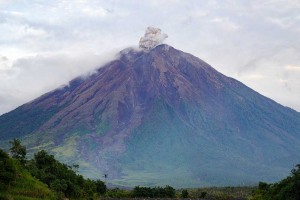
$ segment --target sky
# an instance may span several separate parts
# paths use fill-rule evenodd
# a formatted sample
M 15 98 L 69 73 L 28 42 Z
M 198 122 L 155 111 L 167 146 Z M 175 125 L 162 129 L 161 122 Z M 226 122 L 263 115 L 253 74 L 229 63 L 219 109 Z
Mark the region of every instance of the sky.
M 75 0 L 0 0 L 0 114 L 8 112 L 23 104 L 32 100 L 43 94 L 68 83 L 71 79 L 101 66 L 115 57 L 118 52 L 127 47 L 137 46 L 140 39 L 148 26 L 158 27 L 169 37 L 163 42 L 176 48 L 194 55 L 205 61 L 225 75 L 237 79 L 253 89 L 283 105 L 300 111 L 300 0 L 218 0 L 150 0 L 99 0 L 95 1 Z

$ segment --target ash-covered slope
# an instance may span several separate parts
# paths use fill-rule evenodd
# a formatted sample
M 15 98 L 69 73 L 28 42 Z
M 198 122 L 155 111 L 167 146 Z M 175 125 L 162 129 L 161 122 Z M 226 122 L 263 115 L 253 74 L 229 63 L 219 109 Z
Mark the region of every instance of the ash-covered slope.
M 178 187 L 192 187 L 208 185 L 233 185 L 254 183 L 261 180 L 274 181 L 286 176 L 290 168 L 295 164 L 300 162 L 300 114 L 261 95 L 239 82 L 223 75 L 201 60 L 167 45 L 160 45 L 148 51 L 136 51 L 129 49 L 122 51 L 119 58 L 109 63 L 90 76 L 73 80 L 66 87 L 53 91 L 6 114 L 0 116 L 0 137 L 2 144 L 15 137 L 22 138 L 32 152 L 45 148 L 52 152 L 62 160 L 70 163 L 79 163 L 83 174 L 95 178 L 108 173 L 108 181 L 115 184 L 128 186 L 139 185 L 163 185 L 168 184 Z

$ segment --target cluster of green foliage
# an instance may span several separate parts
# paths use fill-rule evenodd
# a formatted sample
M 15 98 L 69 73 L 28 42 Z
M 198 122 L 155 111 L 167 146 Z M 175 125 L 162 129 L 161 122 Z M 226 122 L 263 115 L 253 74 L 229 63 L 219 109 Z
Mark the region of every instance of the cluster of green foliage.
M 162 187 L 153 187 L 155 188 L 147 187 L 136 186 L 133 190 L 127 190 L 116 188 L 111 189 L 106 191 L 105 197 L 110 198 L 157 198 L 175 198 L 176 196 L 176 191 L 173 187 L 166 185 L 168 186 Z
M 163 188 L 164 187 L 156 187 L 152 188 L 148 187 L 143 187 L 137 186 L 133 189 L 132 193 L 132 197 L 139 197 L 156 198 L 174 198 L 176 193 L 176 190 L 172 187 L 167 185 Z
M 263 182 L 259 182 L 258 189 L 253 192 L 253 196 L 250 200 L 299 200 L 300 198 L 300 164 L 298 164 L 293 170 L 292 168 L 291 175 L 277 183 L 273 184 L 268 184 Z
M 32 175 L 48 185 L 51 189 L 57 192 L 60 196 L 64 196 L 69 198 L 72 197 L 85 197 L 85 198 L 89 197 L 91 198 L 96 195 L 103 195 L 106 191 L 106 185 L 101 180 L 96 180 L 84 179 L 83 176 L 79 175 L 73 170 L 74 166 L 72 167 L 65 164 L 61 163 L 55 159 L 53 155 L 49 155 L 46 151 L 42 150 L 35 154 L 33 159 L 27 162 L 26 168 Z
M 10 149 L 13 158 L 10 158 L 7 153 L 0 149 L 0 189 L 6 193 L 8 193 L 8 187 L 13 182 L 20 182 L 17 178 L 18 176 L 15 163 L 17 163 L 25 174 L 30 176 L 30 177 L 38 180 L 44 184 L 46 188 L 49 188 L 56 193 L 57 198 L 61 199 L 65 197 L 69 198 L 84 199 L 92 199 L 98 197 L 106 193 L 106 185 L 100 180 L 96 180 L 84 179 L 83 176 L 76 174 L 75 170 L 80 166 L 77 165 L 69 166 L 56 160 L 53 155 L 49 155 L 46 151 L 42 150 L 34 154 L 34 158 L 30 160 L 26 160 L 26 148 L 22 145 L 18 139 L 15 139 L 9 143 L 13 146 Z
M 69 166 L 58 161 L 44 150 L 37 152 L 31 160 L 26 160 L 26 149 L 17 138 L 10 142 L 11 146 L 10 150 L 12 158 L 4 151 L 0 148 L 0 199 L 61 199 L 65 198 L 74 199 L 97 199 L 101 196 L 111 198 L 204 198 L 215 200 L 246 199 L 253 190 L 253 187 L 234 187 L 214 188 L 183 189 L 176 191 L 172 186 L 158 187 L 145 187 L 137 186 L 132 190 L 124 190 L 117 188 L 107 190 L 106 185 L 100 180 L 94 180 L 86 179 L 76 173 L 78 170 L 78 165 Z M 260 182 L 258 188 L 252 194 L 251 200 L 289 200 L 300 199 L 300 163 L 296 168 L 292 170 L 291 175 L 278 183 L 270 184 Z
M 188 198 L 189 196 L 188 190 L 184 189 L 183 191 L 182 189 L 181 196 L 183 198 Z
M 8 154 L 1 149 L 0 150 L 0 186 L 0 190 L 4 190 L 7 189 L 12 182 L 15 181 L 16 177 L 16 168 L 14 164 L 12 159 L 9 158 Z
M 44 184 L 35 178 L 31 176 L 29 172 L 24 169 L 20 162 L 14 159 L 10 158 L 8 154 L 1 149 L 0 150 L 0 199 L 29 199 L 27 200 L 34 199 L 56 199 L 55 193 L 49 189 L 47 185 Z
M 10 151 L 12 155 L 12 158 L 19 160 L 22 164 L 25 164 L 26 160 L 26 147 L 22 145 L 21 144 L 20 140 L 16 139 L 13 140 L 9 142 L 11 145 Z

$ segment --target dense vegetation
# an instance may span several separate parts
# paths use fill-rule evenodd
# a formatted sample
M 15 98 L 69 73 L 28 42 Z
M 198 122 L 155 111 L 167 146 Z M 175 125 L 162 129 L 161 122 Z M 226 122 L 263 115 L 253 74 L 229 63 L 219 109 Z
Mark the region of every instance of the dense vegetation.
M 50 155 L 44 150 L 37 152 L 32 160 L 26 160 L 26 148 L 22 146 L 19 140 L 15 139 L 10 142 L 12 146 L 10 149 L 12 157 L 11 159 L 7 153 L 0 149 L 0 188 L 2 197 L 0 199 L 10 199 L 13 194 L 12 191 L 19 190 L 18 185 L 23 182 L 22 188 L 27 187 L 29 180 L 34 180 L 36 183 L 35 187 L 28 188 L 28 191 L 24 191 L 23 196 L 27 197 L 47 199 L 51 199 L 55 196 L 55 199 L 61 199 L 65 197 L 73 199 L 92 199 L 98 197 L 106 192 L 106 185 L 101 180 L 96 180 L 84 179 L 83 176 L 76 174 L 75 170 L 78 168 L 78 165 L 71 166 L 61 163 L 55 159 L 53 155 Z M 43 187 L 48 195 L 41 196 L 38 187 Z M 36 195 L 26 195 L 31 193 L 36 193 Z M 25 176 L 26 180 L 23 180 Z
M 112 198 L 120 198 L 125 197 L 129 198 L 136 197 L 145 197 L 170 198 L 175 197 L 176 190 L 170 186 L 150 188 L 137 186 L 132 191 L 115 188 L 107 191 L 106 185 L 100 180 L 96 180 L 84 179 L 83 176 L 77 174 L 78 165 L 69 166 L 56 160 L 53 155 L 49 155 L 46 151 L 42 150 L 36 153 L 31 160 L 26 160 L 26 149 L 17 138 L 12 141 L 10 141 L 11 147 L 10 149 L 11 157 L 4 151 L 0 148 L 0 199 L 61 199 L 65 198 L 74 199 L 98 199 L 100 195 Z
M 78 165 L 69 166 L 56 160 L 53 155 L 50 155 L 44 150 L 37 152 L 31 160 L 26 160 L 26 148 L 22 146 L 19 140 L 15 139 L 10 142 L 11 146 L 10 150 L 11 158 L 5 151 L 0 148 L 0 199 L 26 199 L 30 200 L 35 199 L 62 199 L 66 198 L 73 199 L 99 199 L 100 197 L 113 198 L 195 198 L 217 200 L 244 199 L 257 200 L 300 200 L 300 163 L 291 172 L 290 176 L 277 183 L 271 184 L 260 182 L 257 188 L 249 187 L 235 187 L 213 188 L 183 189 L 176 191 L 172 186 L 158 187 L 145 187 L 137 186 L 130 190 L 124 190 L 116 188 L 107 190 L 106 185 L 100 180 L 94 180 L 86 179 L 76 173 L 78 169 Z
M 291 171 L 291 175 L 277 183 L 273 184 L 269 184 L 262 182 L 259 183 L 258 189 L 254 192 L 252 200 L 300 200 L 300 164 L 299 164 Z
M 98 196 L 105 193 L 106 189 L 104 182 L 97 180 L 84 179 L 82 175 L 77 175 L 73 168 L 77 166 L 71 167 L 61 163 L 55 159 L 53 155 L 49 155 L 46 151 L 42 150 L 34 155 L 34 158 L 27 163 L 27 169 L 32 175 L 48 185 L 51 189 L 57 192 L 60 196 L 64 196 L 69 198 L 74 197 L 78 198 L 79 197 L 91 198 L 98 195 Z
M 6 189 L 10 184 L 14 179 L 15 181 L 16 175 L 16 167 L 14 164 L 12 159 L 10 159 L 6 152 L 4 152 L 1 148 L 0 151 L 0 186 L 0 190 Z
M 176 191 L 173 187 L 169 186 L 161 187 L 155 187 L 153 188 L 149 187 L 145 187 L 137 186 L 132 189 L 133 190 L 128 190 L 116 188 L 110 189 L 106 192 L 105 197 L 110 198 L 157 198 L 176 198 Z
M 0 200 L 11 199 L 47 199 L 51 200 L 53 199 L 57 199 L 55 192 L 51 191 L 46 184 L 45 184 L 33 177 L 31 175 L 28 171 L 24 170 L 18 161 L 13 159 L 9 157 L 7 153 L 0 149 Z
M 174 198 L 176 193 L 175 189 L 170 186 L 165 186 L 164 188 L 160 187 L 156 187 L 152 188 L 148 187 L 142 187 L 138 186 L 134 188 L 132 192 L 132 196 L 137 197 L 157 198 Z

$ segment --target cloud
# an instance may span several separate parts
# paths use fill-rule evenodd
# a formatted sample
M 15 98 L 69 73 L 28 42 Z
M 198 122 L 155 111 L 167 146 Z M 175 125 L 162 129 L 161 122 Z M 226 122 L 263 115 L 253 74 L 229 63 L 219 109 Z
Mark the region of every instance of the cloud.
M 217 17 L 210 20 L 210 21 L 218 25 L 225 31 L 235 31 L 239 29 L 239 25 L 238 25 L 229 19 L 227 18 L 221 18 Z
M 261 74 L 250 74 L 245 77 L 245 78 L 250 80 L 251 81 L 255 81 L 260 80 L 265 78 L 265 76 Z
M 79 76 L 89 74 L 95 69 L 100 67 L 107 62 L 113 59 L 116 55 L 117 51 L 111 52 L 99 56 L 90 52 L 67 54 L 46 54 L 22 58 L 15 61 L 11 66 L 4 68 L 0 68 L 0 78 L 1 82 L 0 87 L 0 109 L 1 113 L 4 113 L 39 96 L 44 93 L 52 90 L 68 83 L 72 79 Z
M 300 91 L 300 81 L 299 76 L 300 68 L 296 65 L 285 64 L 292 61 L 295 63 L 299 63 L 300 59 L 297 49 L 289 48 L 285 49 L 277 50 L 274 51 L 270 50 L 270 54 L 263 56 L 257 58 L 248 63 L 246 68 L 242 71 L 236 75 L 233 76 L 248 86 L 254 89 L 264 95 L 271 98 L 276 101 L 286 106 L 288 106 L 298 110 L 300 110 L 299 101 L 300 95 L 298 91 Z
M 300 66 L 291 65 L 287 65 L 286 67 L 285 65 L 285 70 L 293 72 L 300 72 Z
M 106 10 L 100 7 L 101 8 L 96 8 L 96 9 L 92 7 L 88 6 L 85 6 L 82 10 L 82 12 L 86 15 L 93 17 L 103 17 L 107 15 L 108 14 L 108 10 Z

